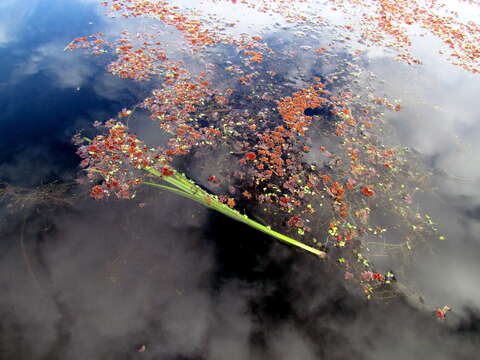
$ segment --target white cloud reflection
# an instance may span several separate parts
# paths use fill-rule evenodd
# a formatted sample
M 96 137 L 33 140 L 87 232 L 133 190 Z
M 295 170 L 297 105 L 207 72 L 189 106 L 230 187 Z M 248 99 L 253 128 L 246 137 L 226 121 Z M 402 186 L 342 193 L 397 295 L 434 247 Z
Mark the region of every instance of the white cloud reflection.
M 30 223 L 25 239 L 28 253 L 40 262 L 34 265 L 46 291 L 35 286 L 16 247 L 0 254 L 0 287 L 5 290 L 0 298 L 0 310 L 10 309 L 8 316 L 16 316 L 22 333 L 21 341 L 33 344 L 33 353 L 39 357 L 61 350 L 60 356 L 70 359 L 99 359 L 135 355 L 135 345 L 148 342 L 146 356 L 169 359 L 179 355 L 191 358 L 232 359 L 289 359 L 348 358 L 397 359 L 456 358 L 442 351 L 461 351 L 460 343 L 433 329 L 432 318 L 415 312 L 404 304 L 394 304 L 387 308 L 368 306 L 362 301 L 357 312 L 337 295 L 339 282 L 330 282 L 322 264 L 304 259 L 291 249 L 275 245 L 272 253 L 250 261 L 257 266 L 278 262 L 286 271 L 277 277 L 243 285 L 227 278 L 213 290 L 215 271 L 219 271 L 220 261 L 214 255 L 215 240 L 230 248 L 234 230 L 228 229 L 223 233 L 218 222 L 215 229 L 204 230 L 211 220 L 206 210 L 164 193 L 161 197 L 148 196 L 146 209 L 137 208 L 135 203 L 77 202 L 74 211 L 56 216 L 51 220 L 56 231 L 45 232 L 41 223 Z M 388 96 L 401 99 L 403 110 L 389 117 L 398 129 L 398 143 L 417 149 L 449 176 L 438 176 L 442 195 L 453 200 L 446 204 L 430 198 L 425 204 L 448 234 L 446 243 L 438 244 L 436 256 L 419 265 L 418 280 L 430 303 L 438 306 L 449 303 L 459 315 L 464 305 L 474 304 L 480 307 L 479 273 L 480 218 L 467 215 L 480 204 L 480 164 L 475 158 L 480 152 L 480 119 L 476 97 L 480 94 L 479 77 L 473 77 L 437 57 L 427 40 L 419 48 L 427 65 L 413 68 L 393 62 L 381 52 L 371 53 L 369 69 L 384 81 L 383 89 Z M 17 66 L 16 78 L 24 78 L 43 72 L 49 74 L 56 86 L 67 89 L 81 87 L 91 81 L 96 69 L 78 53 L 62 52 L 65 44 L 55 40 L 32 49 L 27 58 Z M 102 76 L 94 80 L 93 89 L 98 95 L 110 100 L 118 100 L 124 91 L 111 76 Z M 253 16 L 249 10 L 234 12 L 242 24 L 237 31 L 249 31 L 251 26 L 276 23 L 277 17 Z M 293 319 L 281 318 L 284 314 L 274 312 L 263 299 L 269 297 L 283 300 L 292 306 Z M 223 16 L 239 8 L 231 5 L 208 8 Z M 252 350 L 257 339 L 268 349 L 258 356 Z M 304 60 L 299 68 L 307 72 L 314 63 Z M 12 232 L 4 241 L 18 242 L 18 233 Z M 5 29 L 4 40 L 13 41 L 13 32 Z M 13 352 L 18 344 L 12 340 L 6 348 Z M 102 114 L 92 114 L 92 119 L 105 120 Z M 253 310 L 253 298 L 260 309 Z M 249 245 L 249 236 L 240 240 Z
M 34 10 L 39 2 L 39 0 L 23 1 L 25 0 L 2 0 L 0 3 L 0 47 L 4 47 L 18 39 L 18 33 L 24 29 L 27 19 Z

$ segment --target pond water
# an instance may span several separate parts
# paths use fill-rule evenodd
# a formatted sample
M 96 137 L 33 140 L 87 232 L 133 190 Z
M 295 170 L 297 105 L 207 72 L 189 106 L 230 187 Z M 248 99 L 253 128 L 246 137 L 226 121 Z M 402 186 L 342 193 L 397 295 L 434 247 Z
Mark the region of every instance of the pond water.
M 0 99 L 3 110 L 0 121 L 0 359 L 299 359 L 471 359 L 480 349 L 480 218 L 479 113 L 476 96 L 480 93 L 480 74 L 454 65 L 438 52 L 443 46 L 436 36 L 412 36 L 412 52 L 423 64 L 409 65 L 395 60 L 396 50 L 356 41 L 357 29 L 337 27 L 360 13 L 342 14 L 343 1 L 305 2 L 258 2 L 256 9 L 247 7 L 252 1 L 174 1 L 187 17 L 176 17 L 176 7 L 161 22 L 151 18 L 113 18 L 97 0 L 4 0 L 0 6 Z M 255 229 L 180 196 L 141 185 L 135 194 L 111 183 L 135 179 L 146 166 L 137 164 L 87 183 L 106 167 L 111 171 L 116 159 L 103 162 L 90 145 L 104 146 L 103 138 L 94 138 L 119 127 L 100 125 L 113 117 L 125 123 L 148 147 L 122 151 L 144 161 L 168 177 L 171 169 L 181 170 L 207 194 L 224 195 L 221 200 L 256 220 L 329 255 L 326 261 L 280 242 Z M 124 36 L 109 54 L 89 55 L 95 43 L 87 49 L 63 50 L 74 39 L 101 32 L 107 43 Z M 461 1 L 454 7 L 461 18 L 480 23 L 480 6 Z M 153 51 L 152 37 L 168 55 L 169 64 L 155 60 L 149 66 L 124 70 L 132 64 L 146 63 Z M 82 155 L 90 161 L 83 166 L 71 138 L 80 131 L 87 139 Z M 128 78 L 153 73 L 148 82 L 114 76 L 105 70 L 120 55 L 124 59 L 109 69 Z M 167 157 L 173 155 L 168 164 L 155 165 L 150 159 Z M 142 10 L 152 2 L 124 1 Z M 90 197 L 91 185 L 98 185 L 97 199 Z M 120 46 L 142 47 L 136 54 Z M 105 195 L 116 192 L 130 200 Z M 111 137 L 113 150 L 119 137 Z M 196 95 L 198 102 L 188 105 Z

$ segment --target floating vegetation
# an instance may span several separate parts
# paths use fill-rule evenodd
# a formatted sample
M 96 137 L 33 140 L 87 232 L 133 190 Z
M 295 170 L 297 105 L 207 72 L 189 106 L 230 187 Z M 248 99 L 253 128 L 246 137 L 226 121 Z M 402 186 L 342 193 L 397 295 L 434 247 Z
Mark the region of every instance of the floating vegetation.
M 71 190 L 75 183 L 66 183 L 54 182 L 33 188 L 28 188 L 9 184 L 4 182 L 0 182 L 0 201 L 5 207 L 7 209 L 15 213 L 24 210 L 30 210 L 33 208 L 54 208 L 69 207 L 73 205 L 75 201 L 75 196 L 73 195 Z
M 94 54 L 111 54 L 108 72 L 121 78 L 151 82 L 151 94 L 131 109 L 124 109 L 113 118 L 103 122 L 96 121 L 97 135 L 90 140 L 79 134 L 74 138 L 86 175 L 93 184 L 91 196 L 100 200 L 112 195 L 127 199 L 135 198 L 137 187 L 147 185 L 172 192 L 215 210 L 281 240 L 328 259 L 342 271 L 346 282 L 357 287 L 369 298 L 375 295 L 387 298 L 400 291 L 407 293 L 408 272 L 405 267 L 414 250 L 429 250 L 435 241 L 444 239 L 434 219 L 422 210 L 418 194 L 431 191 L 432 173 L 416 152 L 396 142 L 393 127 L 386 121 L 386 114 L 403 111 L 401 102 L 376 93 L 377 78 L 363 66 L 365 52 L 374 45 L 395 51 L 396 58 L 412 66 L 422 63 L 410 53 L 415 29 L 437 36 L 446 46 L 445 52 L 454 64 L 474 73 L 478 72 L 480 35 L 477 24 L 462 21 L 440 1 L 383 1 L 330 0 L 330 10 L 345 12 L 344 24 L 335 25 L 309 11 L 304 5 L 326 7 L 314 1 L 210 1 L 213 5 L 238 6 L 283 17 L 286 24 L 282 38 L 233 32 L 236 23 L 192 8 L 182 7 L 173 1 L 114 0 L 103 2 L 112 16 L 124 19 L 142 18 L 149 26 L 147 31 L 123 31 L 115 37 L 100 33 L 74 39 L 65 49 L 87 49 Z M 146 112 L 167 139 L 161 146 L 148 144 L 129 129 L 139 111 Z M 188 169 L 180 173 L 181 157 L 196 154 L 196 167 L 214 158 L 217 163 L 206 176 L 194 180 Z M 376 257 L 386 257 L 403 264 L 399 272 L 375 270 L 372 260 Z M 211 191 L 200 188 L 200 184 L 209 184 Z M 241 204 L 248 214 L 235 209 Z M 268 221 L 268 226 L 254 220 Z M 214 192 L 223 187 L 226 192 Z

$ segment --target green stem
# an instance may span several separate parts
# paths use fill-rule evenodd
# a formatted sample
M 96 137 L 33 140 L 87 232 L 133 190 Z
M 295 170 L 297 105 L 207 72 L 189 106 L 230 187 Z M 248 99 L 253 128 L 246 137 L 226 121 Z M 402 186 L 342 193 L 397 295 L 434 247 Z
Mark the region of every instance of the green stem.
M 273 230 L 268 226 L 263 225 L 251 219 L 246 215 L 240 213 L 236 210 L 219 201 L 216 197 L 208 193 L 181 174 L 175 171 L 173 176 L 162 176 L 157 170 L 150 168 L 146 168 L 150 173 L 161 178 L 176 187 L 159 184 L 152 182 L 143 182 L 143 184 L 169 191 L 183 197 L 187 198 L 211 209 L 219 212 L 233 219 L 243 223 L 288 244 L 295 246 L 314 254 L 322 258 L 326 258 L 326 253 Z
M 202 189 L 200 188 L 190 181 L 184 176 L 183 176 L 173 169 L 175 175 L 171 176 L 164 176 L 158 171 L 150 167 L 147 167 L 146 170 L 155 176 L 160 177 L 165 181 L 177 187 L 183 191 L 193 194 Z

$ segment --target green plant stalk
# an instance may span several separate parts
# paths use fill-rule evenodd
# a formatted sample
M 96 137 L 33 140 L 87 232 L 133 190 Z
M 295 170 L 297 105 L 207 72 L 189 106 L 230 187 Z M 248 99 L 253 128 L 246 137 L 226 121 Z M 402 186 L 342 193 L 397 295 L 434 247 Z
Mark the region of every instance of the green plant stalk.
M 152 174 L 159 177 L 164 181 L 174 186 L 174 187 L 151 182 L 143 182 L 143 184 L 171 192 L 183 197 L 187 198 L 213 210 L 217 211 L 233 219 L 243 223 L 288 244 L 292 245 L 323 258 L 327 257 L 325 252 L 307 245 L 273 230 L 268 226 L 263 225 L 251 219 L 246 215 L 242 214 L 236 210 L 231 208 L 227 205 L 219 201 L 215 196 L 208 193 L 185 176 L 172 169 L 175 173 L 170 176 L 162 176 L 160 172 L 148 166 L 146 170 Z

